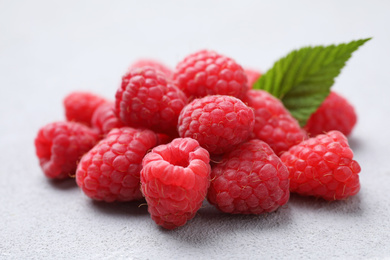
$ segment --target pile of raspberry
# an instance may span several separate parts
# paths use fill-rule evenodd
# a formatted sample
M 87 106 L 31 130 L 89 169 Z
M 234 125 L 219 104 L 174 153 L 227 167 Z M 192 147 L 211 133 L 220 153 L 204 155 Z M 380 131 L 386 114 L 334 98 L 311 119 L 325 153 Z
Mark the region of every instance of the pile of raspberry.
M 175 71 L 155 60 L 140 60 L 129 67 L 122 80 L 113 100 L 88 92 L 74 92 L 65 97 L 64 102 L 66 120 L 47 124 L 39 130 L 35 140 L 36 154 L 43 172 L 48 178 L 61 180 L 74 177 L 81 190 L 91 199 L 105 202 L 146 200 L 151 218 L 159 225 L 167 229 L 173 229 L 183 225 L 195 216 L 205 199 L 222 212 L 233 214 L 261 214 L 275 211 L 288 202 L 291 192 L 332 201 L 345 199 L 358 193 L 360 187 L 359 178 L 360 166 L 353 158 L 353 153 L 346 138 L 356 123 L 356 113 L 347 100 L 333 91 L 302 128 L 278 99 L 263 90 L 253 90 L 252 86 L 262 75 L 257 71 L 243 68 L 233 59 L 209 50 L 202 50 L 188 56 L 178 63 Z

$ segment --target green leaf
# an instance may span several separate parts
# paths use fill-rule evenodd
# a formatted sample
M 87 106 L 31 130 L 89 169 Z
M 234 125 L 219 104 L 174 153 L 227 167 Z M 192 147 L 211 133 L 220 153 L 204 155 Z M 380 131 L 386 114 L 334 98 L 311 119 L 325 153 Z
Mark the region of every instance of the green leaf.
M 372 38 L 367 38 L 337 45 L 306 47 L 291 52 L 286 56 L 275 62 L 274 66 L 269 70 L 254 84 L 253 88 L 265 90 L 281 100 L 285 106 L 298 121 L 301 126 L 304 126 L 312 113 L 314 113 L 328 95 L 331 87 L 334 83 L 334 79 L 338 76 L 341 70 L 350 57 L 352 53 Z

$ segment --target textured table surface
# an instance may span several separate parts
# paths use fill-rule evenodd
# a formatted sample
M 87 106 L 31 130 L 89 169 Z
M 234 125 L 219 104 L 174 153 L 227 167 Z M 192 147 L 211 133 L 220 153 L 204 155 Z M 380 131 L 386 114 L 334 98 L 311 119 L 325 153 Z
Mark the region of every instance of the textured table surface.
M 327 259 L 331 258 L 354 259 L 373 259 L 390 257 L 390 220 L 389 113 L 390 109 L 389 48 L 390 4 L 386 1 L 266 1 L 205 1 L 186 2 L 182 1 L 108 1 L 0 1 L 0 240 L 0 259 L 178 259 L 211 259 L 234 258 L 261 259 Z M 355 106 L 360 119 L 350 138 L 350 143 L 361 166 L 361 192 L 350 200 L 331 203 L 313 199 L 292 196 L 288 204 L 274 213 L 260 216 L 236 216 L 224 215 L 206 203 L 194 219 L 185 226 L 174 231 L 166 231 L 156 226 L 149 216 L 146 206 L 138 207 L 139 203 L 107 204 L 93 202 L 82 193 L 72 179 L 61 183 L 47 180 L 38 165 L 33 144 L 34 137 L 42 125 L 65 118 L 61 99 L 72 90 L 89 90 L 113 99 L 123 72 L 130 63 L 139 57 L 150 57 L 162 60 L 172 67 L 187 54 L 203 48 L 213 49 L 234 58 L 242 65 L 266 71 L 274 61 L 292 49 L 307 45 L 339 43 L 366 37 L 374 38 L 355 53 L 332 88 L 345 95 Z

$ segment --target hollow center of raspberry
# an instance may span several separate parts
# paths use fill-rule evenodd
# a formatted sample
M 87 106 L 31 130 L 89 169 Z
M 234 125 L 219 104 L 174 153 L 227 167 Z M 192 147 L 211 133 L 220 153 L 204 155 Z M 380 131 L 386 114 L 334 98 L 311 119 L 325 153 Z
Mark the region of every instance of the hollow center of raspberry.
M 171 153 L 170 156 L 165 157 L 167 158 L 163 158 L 171 164 L 175 166 L 188 167 L 189 163 L 189 159 L 187 154 L 187 156 L 184 156 L 180 154 Z

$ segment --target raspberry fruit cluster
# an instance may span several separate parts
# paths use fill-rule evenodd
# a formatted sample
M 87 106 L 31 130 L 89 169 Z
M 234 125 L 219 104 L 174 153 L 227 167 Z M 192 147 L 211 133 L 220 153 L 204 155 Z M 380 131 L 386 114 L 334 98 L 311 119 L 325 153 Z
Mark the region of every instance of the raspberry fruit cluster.
M 159 225 L 167 229 L 173 229 L 183 225 L 195 216 L 205 200 L 223 212 L 233 214 L 259 214 L 272 212 L 289 202 L 290 192 L 332 200 L 342 200 L 356 194 L 360 188 L 359 177 L 360 167 L 354 158 L 345 136 L 350 133 L 356 121 L 356 116 L 352 107 L 344 98 L 333 92 L 310 118 L 306 126 L 302 128 L 279 99 L 262 90 L 255 90 L 251 87 L 261 76 L 260 72 L 243 68 L 233 59 L 209 50 L 202 50 L 186 57 L 172 70 L 167 66 L 154 60 L 139 60 L 131 65 L 124 76 L 113 101 L 89 92 L 73 92 L 64 98 L 65 120 L 46 125 L 39 130 L 35 140 L 36 154 L 43 171 L 48 178 L 55 179 L 75 178 L 78 186 L 90 199 L 108 202 L 121 201 L 146 200 L 151 218 Z
M 331 131 L 326 134 L 320 135 L 305 141 L 293 147 L 287 152 L 282 155 L 281 159 L 289 169 L 290 175 L 290 190 L 300 194 L 321 197 L 327 200 L 340 200 L 357 194 L 360 189 L 360 184 L 358 175 L 361 169 L 359 165 L 353 158 L 353 153 L 348 144 L 346 137 L 340 131 Z

